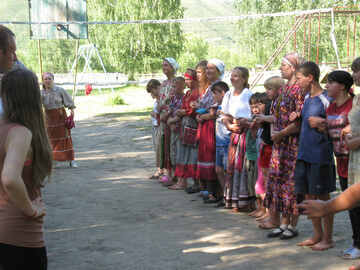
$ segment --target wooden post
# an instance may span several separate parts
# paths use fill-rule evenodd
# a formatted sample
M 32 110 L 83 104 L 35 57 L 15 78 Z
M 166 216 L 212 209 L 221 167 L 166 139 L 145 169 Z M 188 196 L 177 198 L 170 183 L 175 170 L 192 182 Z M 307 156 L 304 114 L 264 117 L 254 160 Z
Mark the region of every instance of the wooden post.
M 41 48 L 41 43 L 39 38 L 38 43 L 39 59 L 40 72 L 40 76 L 42 76 L 43 73 L 42 64 Z
M 317 65 L 319 62 L 319 45 L 320 37 L 321 31 L 320 33 L 321 23 L 321 14 L 319 11 L 318 18 L 318 30 L 317 45 L 316 61 Z
M 295 29 L 294 38 L 294 54 L 296 51 L 296 41 L 297 29 Z M 295 25 L 297 23 L 298 19 L 297 17 L 295 20 Z
M 75 100 L 76 89 L 77 75 L 77 71 L 78 57 L 79 41 L 79 39 L 76 39 L 76 53 L 75 64 L 74 77 L 75 75 L 74 79 L 75 85 L 74 84 L 73 95 L 73 100 Z
M 308 61 L 310 61 L 311 51 L 311 22 L 312 16 L 313 15 L 309 14 L 309 25 L 308 23 L 309 27 L 308 40 Z
M 355 45 L 356 39 L 355 41 L 356 37 L 356 15 L 354 15 L 354 19 L 353 34 L 353 60 L 355 60 Z
M 347 68 L 349 72 L 350 56 L 349 40 L 350 34 L 350 16 L 348 16 L 347 34 Z

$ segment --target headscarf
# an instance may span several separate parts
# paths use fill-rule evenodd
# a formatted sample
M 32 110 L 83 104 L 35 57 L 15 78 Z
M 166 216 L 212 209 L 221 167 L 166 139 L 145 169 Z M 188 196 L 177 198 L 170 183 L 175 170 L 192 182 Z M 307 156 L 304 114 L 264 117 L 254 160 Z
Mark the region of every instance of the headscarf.
M 54 75 L 51 73 L 49 72 L 47 72 L 42 75 L 42 80 L 43 80 L 45 75 L 49 75 L 52 76 L 52 77 L 54 81 Z
M 214 58 L 210 60 L 209 59 L 208 63 L 212 63 L 213 64 L 216 66 L 220 73 L 219 79 L 222 79 L 224 77 L 225 71 L 225 66 L 224 62 L 223 62 L 220 60 L 216 58 Z
M 296 70 L 300 65 L 304 63 L 304 59 L 302 57 L 299 53 L 291 53 L 287 54 L 281 59 L 288 64 Z
M 196 75 L 196 73 L 194 69 L 187 69 L 186 73 L 185 73 L 184 77 L 190 79 L 194 81 L 197 81 L 197 77 L 196 76 L 194 77 L 190 75 L 188 71 L 191 70 L 189 71 L 194 71 Z
M 172 67 L 174 70 L 174 74 L 176 74 L 176 73 L 179 69 L 179 65 L 174 58 L 173 58 L 168 57 L 164 59 L 168 62 L 169 62 L 169 63 Z

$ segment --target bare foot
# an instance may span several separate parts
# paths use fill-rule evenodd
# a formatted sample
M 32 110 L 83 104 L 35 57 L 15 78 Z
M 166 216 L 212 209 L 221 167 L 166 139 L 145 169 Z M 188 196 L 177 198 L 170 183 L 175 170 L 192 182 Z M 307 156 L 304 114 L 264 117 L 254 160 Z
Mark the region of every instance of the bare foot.
M 171 186 L 167 188 L 169 189 L 174 189 L 178 187 L 179 186 L 177 182 L 176 184 L 175 184 Z
M 321 241 L 321 238 L 317 238 L 313 237 L 314 238 L 308 239 L 306 240 L 297 244 L 297 246 L 311 246 L 315 245 Z
M 360 263 L 358 263 L 358 264 L 350 266 L 349 269 L 350 270 L 360 270 Z
M 259 211 L 260 212 L 254 214 L 254 215 L 251 216 L 255 218 L 260 218 L 266 214 L 266 210 L 263 210 Z
M 190 188 L 188 186 L 184 185 L 179 185 L 172 188 L 174 190 L 180 190 Z
M 254 217 L 252 216 L 260 212 L 261 210 L 260 209 L 256 209 L 256 210 L 252 212 L 247 214 L 247 216 L 249 216 Z
M 263 221 L 267 221 L 270 217 L 269 218 L 269 213 L 265 213 L 265 214 L 255 220 L 260 222 Z
M 265 229 L 269 229 L 276 228 L 280 226 L 280 222 L 278 223 L 273 223 L 272 221 L 268 220 L 268 221 L 260 223 L 259 225 L 258 223 L 258 227 Z
M 233 208 L 229 211 L 232 213 L 239 213 L 238 208 L 236 207 L 234 208 Z
M 240 208 L 236 207 L 238 208 L 234 208 L 229 212 L 234 213 L 240 213 L 247 212 L 251 211 L 251 207 L 250 205 L 246 205 L 245 207 Z
M 321 240 L 320 242 L 312 246 L 311 249 L 315 251 L 321 251 L 334 247 L 334 241 L 330 240 L 332 241 L 329 242 L 325 240 Z

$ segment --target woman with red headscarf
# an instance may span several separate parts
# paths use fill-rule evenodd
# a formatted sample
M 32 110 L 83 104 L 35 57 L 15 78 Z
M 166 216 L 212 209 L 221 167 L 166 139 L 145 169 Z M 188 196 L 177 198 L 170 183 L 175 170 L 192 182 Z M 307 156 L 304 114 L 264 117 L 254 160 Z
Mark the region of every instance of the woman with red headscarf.
M 180 144 L 178 148 L 175 176 L 177 176 L 179 180 L 176 186 L 182 187 L 187 186 L 187 178 L 195 178 L 196 176 L 197 165 L 198 155 L 198 144 L 196 140 L 196 136 L 197 132 L 198 124 L 196 120 L 196 111 L 190 107 L 190 103 L 197 100 L 199 95 L 198 88 L 198 84 L 196 75 L 196 71 L 192 69 L 188 69 L 185 75 L 185 84 L 190 89 L 186 92 L 184 101 L 181 109 L 176 111 L 177 116 L 182 117 Z
M 67 115 L 64 107 L 68 108 L 71 112 L 72 117 L 74 117 L 74 110 L 75 108 L 74 101 L 66 90 L 60 87 L 54 86 L 54 75 L 48 72 L 43 74 L 42 78 L 43 82 L 43 88 L 41 91 L 41 97 L 43 105 L 45 109 L 46 118 L 45 118 L 47 129 L 53 152 L 53 160 L 58 161 L 69 161 L 70 167 L 76 168 L 77 166 L 74 160 L 74 155 L 73 144 L 70 131 L 65 127 L 65 122 Z

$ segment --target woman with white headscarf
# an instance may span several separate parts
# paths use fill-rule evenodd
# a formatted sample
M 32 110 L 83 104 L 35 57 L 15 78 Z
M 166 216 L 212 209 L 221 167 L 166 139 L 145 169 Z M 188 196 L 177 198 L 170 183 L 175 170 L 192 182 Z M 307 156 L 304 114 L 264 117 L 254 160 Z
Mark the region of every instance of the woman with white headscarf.
M 166 76 L 168 78 L 162 82 L 160 92 L 158 98 L 158 105 L 157 109 L 160 114 L 160 123 L 159 128 L 160 134 L 158 137 L 158 142 L 156 152 L 157 153 L 156 166 L 162 169 L 166 169 L 168 174 L 163 177 L 159 182 L 164 183 L 172 180 L 173 177 L 172 166 L 170 158 L 170 131 L 169 127 L 166 123 L 170 115 L 168 111 L 169 109 L 170 102 L 174 94 L 172 90 L 172 86 L 171 82 L 179 68 L 179 66 L 175 59 L 168 57 L 163 60 L 162 67 L 163 72 Z
M 223 78 L 225 71 L 225 65 L 220 59 L 211 59 L 207 64 L 206 71 L 206 75 L 210 82 L 210 84 L 203 95 L 199 102 L 199 103 L 193 101 L 192 106 L 197 109 L 204 109 L 209 113 L 199 114 L 196 116 L 197 120 L 200 124 L 198 156 L 198 162 L 196 178 L 200 179 L 200 186 L 201 190 L 200 195 L 211 195 L 217 197 L 221 197 L 221 187 L 215 168 L 215 155 L 216 151 L 215 130 L 215 118 L 217 117 L 210 114 L 210 109 L 214 102 L 212 95 L 211 88 L 213 84 L 219 81 Z

